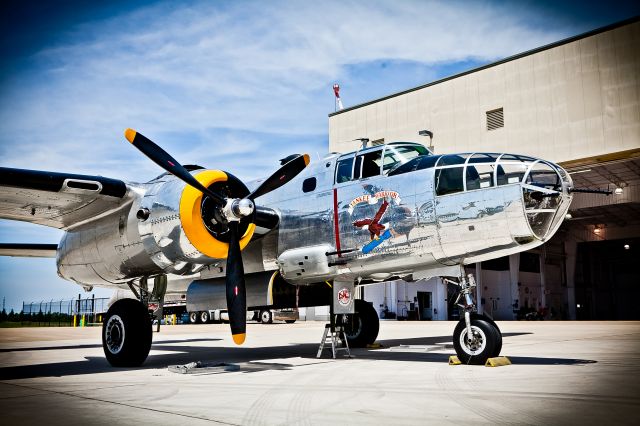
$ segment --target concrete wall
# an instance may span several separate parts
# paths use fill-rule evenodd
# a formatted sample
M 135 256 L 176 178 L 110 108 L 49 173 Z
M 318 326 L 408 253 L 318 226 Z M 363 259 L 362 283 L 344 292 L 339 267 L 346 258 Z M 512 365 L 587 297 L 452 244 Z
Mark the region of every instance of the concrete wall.
M 356 149 L 359 143 L 352 140 L 363 136 L 372 140 L 429 142 L 416 134 L 422 129 L 433 130 L 436 153 L 478 151 L 516 152 L 540 157 L 557 162 L 574 160 L 640 148 L 640 27 L 640 21 L 629 24 L 486 68 L 439 83 L 333 115 L 329 119 L 330 151 L 345 152 Z M 504 107 L 504 127 L 490 132 L 486 128 L 486 111 Z

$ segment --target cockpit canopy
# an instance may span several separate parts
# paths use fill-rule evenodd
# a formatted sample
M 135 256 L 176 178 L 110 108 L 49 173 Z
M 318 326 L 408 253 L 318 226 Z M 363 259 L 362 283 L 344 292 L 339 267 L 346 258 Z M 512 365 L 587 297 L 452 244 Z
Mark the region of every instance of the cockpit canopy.
M 436 168 L 435 177 L 436 195 L 442 195 L 516 183 L 523 183 L 556 191 L 562 191 L 563 180 L 566 185 L 570 184 L 562 169 L 551 163 L 531 157 L 521 155 L 488 153 L 468 153 L 433 156 L 417 157 L 392 169 L 387 175 L 393 176 L 429 168 Z
M 419 157 L 425 157 L 433 155 L 425 146 L 419 144 L 407 142 L 396 142 L 387 145 L 371 147 L 341 156 L 338 160 L 336 168 L 335 183 L 338 184 L 354 180 L 366 178 L 388 173 L 395 168 Z

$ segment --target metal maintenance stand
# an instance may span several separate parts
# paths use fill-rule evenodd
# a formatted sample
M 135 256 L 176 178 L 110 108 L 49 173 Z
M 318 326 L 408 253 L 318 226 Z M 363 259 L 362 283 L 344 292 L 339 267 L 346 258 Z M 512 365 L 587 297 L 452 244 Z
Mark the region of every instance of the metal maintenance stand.
M 347 282 L 334 281 L 332 285 L 328 281 L 327 284 L 332 287 L 333 300 L 330 306 L 330 323 L 325 325 L 324 333 L 317 354 L 317 358 L 320 358 L 324 349 L 326 344 L 331 343 L 332 355 L 335 360 L 338 351 L 346 351 L 347 357 L 351 358 L 350 350 L 343 325 L 336 326 L 336 314 L 344 315 L 345 314 L 354 314 L 354 304 L 353 300 L 354 292 L 354 285 L 353 281 Z M 343 348 L 339 346 L 341 339 L 344 344 Z
M 317 354 L 317 358 L 320 358 L 324 349 L 326 344 L 330 342 L 331 344 L 332 355 L 333 359 L 336 359 L 336 354 L 340 351 L 346 351 L 347 357 L 351 357 L 350 351 L 343 326 L 335 326 L 335 316 L 331 312 L 331 322 L 325 325 L 325 329 L 323 335 Z M 340 347 L 340 338 L 342 338 L 342 342 L 344 343 L 344 347 Z

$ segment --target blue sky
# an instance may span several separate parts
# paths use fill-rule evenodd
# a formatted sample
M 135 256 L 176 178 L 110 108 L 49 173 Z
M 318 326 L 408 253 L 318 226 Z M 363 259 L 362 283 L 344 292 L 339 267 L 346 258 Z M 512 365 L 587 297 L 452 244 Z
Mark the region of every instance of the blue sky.
M 123 130 L 130 126 L 149 136 L 182 162 L 226 169 L 244 180 L 267 175 L 276 168 L 278 159 L 295 152 L 326 153 L 328 146 L 328 114 L 334 110 L 332 84 L 339 81 L 343 103 L 347 107 L 393 93 L 640 14 L 640 7 L 633 1 L 586 2 L 582 1 L 341 1 L 313 2 L 291 1 L 220 1 L 198 2 L 73 1 L 39 2 L 4 1 L 0 18 L 0 166 L 103 175 L 126 180 L 146 181 L 159 173 L 159 169 L 123 140 Z M 57 278 L 54 259 L 0 258 L 0 297 L 6 296 L 8 308 L 20 308 L 23 301 L 76 297 L 81 288 Z M 57 242 L 62 232 L 38 226 L 0 220 L 0 242 Z

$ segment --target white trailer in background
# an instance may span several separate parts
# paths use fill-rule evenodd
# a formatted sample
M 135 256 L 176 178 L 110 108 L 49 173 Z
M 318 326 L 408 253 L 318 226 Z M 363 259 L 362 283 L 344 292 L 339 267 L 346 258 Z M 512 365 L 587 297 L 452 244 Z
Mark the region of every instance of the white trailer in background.
M 279 321 L 283 321 L 287 323 L 293 323 L 299 319 L 299 313 L 297 309 L 264 309 L 247 311 L 247 321 L 256 321 L 265 324 L 271 323 L 275 320 Z M 189 312 L 189 320 L 191 324 L 217 322 L 228 322 L 228 314 L 226 309 L 205 309 L 207 310 Z

